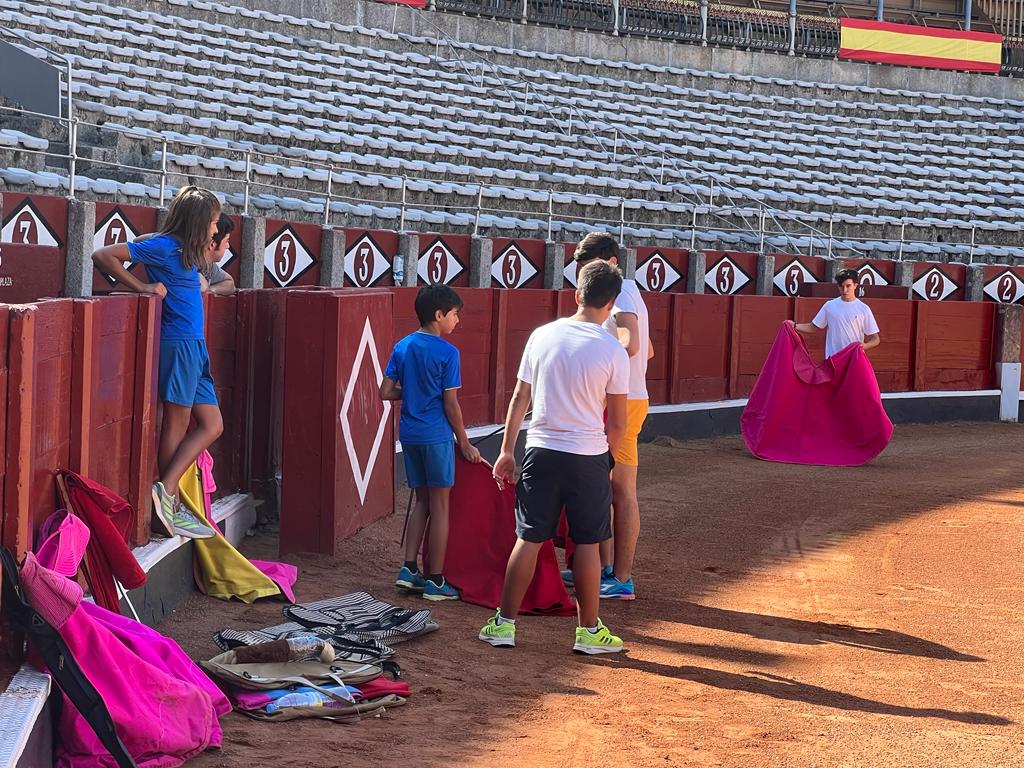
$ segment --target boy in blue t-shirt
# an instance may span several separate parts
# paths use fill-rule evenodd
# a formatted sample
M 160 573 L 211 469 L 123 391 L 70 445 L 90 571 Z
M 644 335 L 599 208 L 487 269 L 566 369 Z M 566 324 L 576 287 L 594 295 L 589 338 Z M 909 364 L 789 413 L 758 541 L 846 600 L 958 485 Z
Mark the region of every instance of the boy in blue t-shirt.
M 425 600 L 459 600 L 459 591 L 444 579 L 443 570 L 448 537 L 449 492 L 454 483 L 454 444 L 456 440 L 464 459 L 474 463 L 481 461 L 480 452 L 469 442 L 457 396 L 461 383 L 459 350 L 441 337 L 451 334 L 459 323 L 459 312 L 464 304 L 457 293 L 448 285 L 428 285 L 419 291 L 415 301 L 415 309 L 421 327 L 395 344 L 379 392 L 384 400 L 402 400 L 399 430 L 408 485 L 415 492 L 416 502 L 409 523 L 404 564 L 396 580 L 397 586 L 423 593 Z M 428 519 L 430 523 L 428 551 L 432 573 L 425 578 L 420 572 L 417 561 Z

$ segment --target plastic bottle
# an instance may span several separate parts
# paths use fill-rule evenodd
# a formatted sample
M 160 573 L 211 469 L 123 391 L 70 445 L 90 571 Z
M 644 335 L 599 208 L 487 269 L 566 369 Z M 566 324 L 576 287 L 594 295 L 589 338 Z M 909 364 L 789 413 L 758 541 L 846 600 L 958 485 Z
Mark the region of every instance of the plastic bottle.
M 330 647 L 323 638 L 310 634 L 286 638 L 289 649 L 289 661 L 300 661 L 320 659 L 328 662 L 333 660 L 333 647 L 331 647 L 331 659 L 321 659 L 321 654 L 325 651 L 325 646 Z
M 293 686 L 295 687 L 266 691 L 266 695 L 270 696 L 275 700 L 294 694 L 317 693 L 315 689 L 309 686 Z M 333 693 L 346 697 L 351 694 L 358 692 L 358 689 L 340 686 L 341 685 L 331 685 L 327 686 L 322 686 L 322 688 Z
M 266 712 L 271 713 L 287 707 L 343 707 L 347 705 L 317 691 L 297 693 L 290 693 L 266 705 Z

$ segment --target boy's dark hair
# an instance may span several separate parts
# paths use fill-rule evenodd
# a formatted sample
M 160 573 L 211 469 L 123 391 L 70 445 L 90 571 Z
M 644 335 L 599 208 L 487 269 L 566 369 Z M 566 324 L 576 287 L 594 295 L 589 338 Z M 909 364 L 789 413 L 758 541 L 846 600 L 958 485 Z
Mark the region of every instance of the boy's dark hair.
M 859 281 L 859 276 L 857 270 L 848 268 L 846 269 L 842 269 L 835 273 L 834 280 L 837 285 L 842 285 L 843 282 L 848 279 L 853 280 L 856 285 Z
M 582 305 L 591 308 L 602 308 L 617 298 L 620 293 L 623 279 L 620 270 L 615 266 L 604 260 L 596 260 L 588 263 L 581 267 L 577 275 L 577 289 Z
M 217 230 L 213 238 L 215 246 L 219 247 L 224 239 L 235 229 L 235 225 L 232 219 L 222 212 L 217 223 Z
M 573 257 L 576 262 L 587 262 L 594 259 L 600 259 L 606 261 L 613 257 L 621 258 L 619 245 L 611 235 L 603 232 L 592 232 L 585 236 L 577 247 Z
M 422 328 L 435 320 L 435 313 L 440 310 L 444 315 L 453 309 L 462 309 L 463 301 L 455 290 L 445 284 L 435 284 L 422 287 L 419 291 L 415 300 L 415 312 Z

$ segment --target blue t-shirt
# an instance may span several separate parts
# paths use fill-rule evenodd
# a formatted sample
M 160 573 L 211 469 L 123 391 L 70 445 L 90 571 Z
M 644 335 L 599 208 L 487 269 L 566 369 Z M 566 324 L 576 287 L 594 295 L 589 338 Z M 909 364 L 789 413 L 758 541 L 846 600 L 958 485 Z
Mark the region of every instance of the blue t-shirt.
M 420 330 L 405 337 L 396 344 L 385 372 L 386 377 L 399 383 L 402 389 L 400 428 L 400 439 L 403 444 L 425 445 L 449 442 L 455 437 L 444 410 L 443 395 L 445 390 L 459 388 L 461 384 L 460 357 L 457 347 L 439 337 Z
M 194 268 L 186 269 L 182 266 L 180 246 L 177 239 L 169 235 L 163 235 L 127 245 L 132 263 L 144 263 L 150 282 L 162 282 L 168 291 L 163 301 L 161 319 L 161 341 L 196 340 L 204 339 L 203 303 L 198 270 Z

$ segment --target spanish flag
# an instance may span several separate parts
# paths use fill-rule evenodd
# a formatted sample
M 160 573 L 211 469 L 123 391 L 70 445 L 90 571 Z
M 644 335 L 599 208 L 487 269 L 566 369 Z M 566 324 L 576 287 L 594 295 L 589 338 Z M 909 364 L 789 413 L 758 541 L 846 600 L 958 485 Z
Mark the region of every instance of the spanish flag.
M 839 56 L 848 59 L 911 66 L 965 71 L 998 72 L 1001 66 L 1002 36 L 998 34 L 932 28 L 862 19 L 842 18 L 841 23 L 841 42 Z

